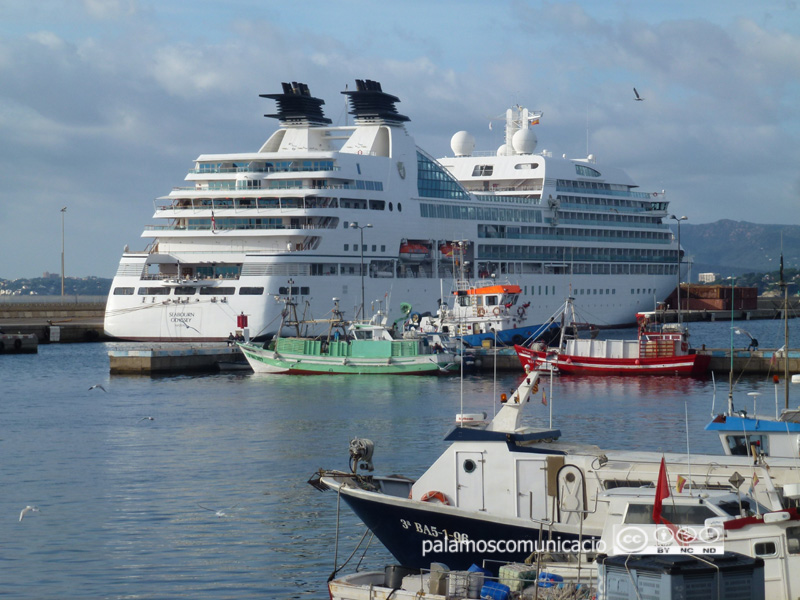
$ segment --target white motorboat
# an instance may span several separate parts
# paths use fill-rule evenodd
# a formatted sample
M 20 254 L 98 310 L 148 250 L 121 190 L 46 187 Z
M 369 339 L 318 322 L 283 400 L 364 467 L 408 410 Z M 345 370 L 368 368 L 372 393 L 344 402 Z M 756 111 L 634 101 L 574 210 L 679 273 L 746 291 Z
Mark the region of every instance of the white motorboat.
M 600 538 L 608 516 L 598 498 L 612 489 L 655 486 L 662 457 L 666 461 L 670 474 L 696 493 L 719 490 L 735 491 L 731 481 L 751 481 L 752 497 L 769 511 L 784 510 L 782 492 L 794 490 L 800 480 L 800 461 L 788 459 L 754 460 L 747 456 L 695 455 L 605 449 L 562 441 L 558 429 L 523 427 L 520 419 L 530 397 L 537 388 L 538 373 L 529 373 L 487 426 L 457 426 L 445 439 L 452 443 L 432 466 L 418 478 L 372 476 L 372 455 L 359 450 L 372 444 L 358 444 L 351 448 L 351 471 L 321 470 L 310 482 L 321 489 L 334 489 L 402 565 L 424 568 L 432 562 L 441 562 L 453 568 L 465 568 L 477 560 L 520 561 L 528 554 L 497 546 L 490 552 L 450 551 L 448 541 L 469 540 L 484 547 L 500 540 L 531 540 L 543 535 L 556 540 Z

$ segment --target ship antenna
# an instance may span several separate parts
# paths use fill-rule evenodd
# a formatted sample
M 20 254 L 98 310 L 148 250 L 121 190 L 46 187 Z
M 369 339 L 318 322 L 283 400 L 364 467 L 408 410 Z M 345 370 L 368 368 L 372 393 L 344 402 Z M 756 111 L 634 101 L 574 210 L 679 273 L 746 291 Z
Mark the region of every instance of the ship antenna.
M 589 149 L 589 106 L 587 103 L 586 114 L 586 150 L 587 158 L 590 154 Z

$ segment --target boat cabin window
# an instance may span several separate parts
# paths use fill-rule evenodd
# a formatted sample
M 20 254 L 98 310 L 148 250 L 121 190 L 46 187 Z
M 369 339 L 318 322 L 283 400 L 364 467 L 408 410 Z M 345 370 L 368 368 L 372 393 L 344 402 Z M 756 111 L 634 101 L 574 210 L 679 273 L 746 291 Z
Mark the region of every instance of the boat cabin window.
M 606 490 L 618 488 L 641 487 L 653 487 L 653 481 L 637 480 L 626 480 L 608 479 L 603 481 L 603 486 Z
M 241 287 L 239 291 L 239 295 L 263 295 L 264 291 L 264 287 Z
M 793 527 L 786 528 L 787 544 L 787 549 L 790 554 L 800 554 L 800 526 Z
M 473 170 L 472 176 L 491 176 L 493 173 L 493 165 L 476 165 Z
M 741 434 L 734 434 L 732 435 L 726 435 L 725 438 L 731 455 L 739 455 L 743 456 L 752 455 L 754 449 L 760 454 L 769 455 L 768 435 L 751 434 L 747 435 Z
M 114 288 L 113 295 L 133 295 L 134 293 L 134 288 L 132 287 L 116 287 L 118 288 Z
M 746 516 L 753 516 L 760 513 L 770 512 L 770 509 L 762 505 L 758 504 L 753 500 L 749 498 L 742 498 L 741 501 L 734 500 L 717 503 L 717 506 L 728 514 L 735 517 Z M 741 502 L 741 511 L 740 508 L 740 504 Z
M 707 519 L 719 516 L 708 507 L 701 505 L 673 505 L 664 503 L 662 507 L 662 516 L 669 521 L 676 524 L 687 525 L 703 525 Z M 629 504 L 625 516 L 624 523 L 639 524 L 654 524 L 652 517 L 653 509 L 653 504 Z
M 759 542 L 754 544 L 754 552 L 756 556 L 773 556 L 777 554 L 777 548 L 775 542 Z
M 491 306 L 495 306 L 499 304 L 499 297 L 497 296 L 486 296 L 485 301 L 486 305 Z

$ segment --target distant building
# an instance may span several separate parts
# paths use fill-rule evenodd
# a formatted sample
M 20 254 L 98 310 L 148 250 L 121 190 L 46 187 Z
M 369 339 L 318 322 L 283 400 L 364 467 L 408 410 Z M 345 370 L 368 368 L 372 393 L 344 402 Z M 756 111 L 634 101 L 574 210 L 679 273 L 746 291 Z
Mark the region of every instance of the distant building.
M 700 273 L 698 276 L 699 283 L 712 283 L 716 281 L 719 277 L 719 273 Z
M 681 310 L 753 310 L 757 308 L 758 300 L 758 288 L 735 286 L 732 290 L 731 286 L 717 285 L 696 285 L 681 283 Z M 668 308 L 674 310 L 677 305 L 677 293 L 673 291 L 666 301 Z

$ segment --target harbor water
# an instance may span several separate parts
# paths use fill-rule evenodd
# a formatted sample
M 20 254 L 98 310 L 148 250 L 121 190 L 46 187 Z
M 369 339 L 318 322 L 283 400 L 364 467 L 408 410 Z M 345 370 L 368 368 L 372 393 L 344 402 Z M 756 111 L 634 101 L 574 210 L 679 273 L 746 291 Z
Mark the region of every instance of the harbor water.
M 303 377 L 256 375 L 248 372 L 162 376 L 110 376 L 106 344 L 41 345 L 38 354 L 0 356 L 0 453 L 0 595 L 4 598 L 328 598 L 326 580 L 333 569 L 337 509 L 336 494 L 316 491 L 305 482 L 318 467 L 347 469 L 349 440 L 364 436 L 375 441 L 376 471 L 419 476 L 445 448 L 443 439 L 458 412 L 494 411 L 500 393 L 514 390 L 522 372 L 444 377 Z M 713 378 L 642 377 L 554 378 L 552 394 L 547 381 L 536 396 L 546 393 L 548 404 L 533 402 L 529 423 L 547 427 L 552 408 L 553 425 L 561 429 L 564 439 L 610 447 L 685 452 L 688 438 L 691 452 L 720 452 L 718 439 L 702 430 L 713 410 L 724 411 L 728 390 L 727 373 Z M 783 380 L 776 386 L 770 376 L 734 377 L 736 406 L 751 411 L 755 397 L 759 412 L 773 413 L 776 394 L 783 405 Z M 692 345 L 725 348 L 731 343 L 730 323 L 692 323 Z M 343 504 L 340 515 L 339 562 L 346 558 L 365 529 Z M 775 321 L 737 322 L 759 340 L 761 348 L 782 346 L 783 324 Z M 361 565 L 379 568 L 392 560 L 377 542 L 372 542 Z M 800 405 L 800 384 L 790 388 L 791 406 Z M 800 322 L 791 321 L 793 348 L 800 337 Z M 634 336 L 634 331 L 603 332 L 603 337 Z M 735 348 L 745 348 L 750 338 L 735 334 Z M 20 521 L 20 511 L 30 504 L 39 508 Z

